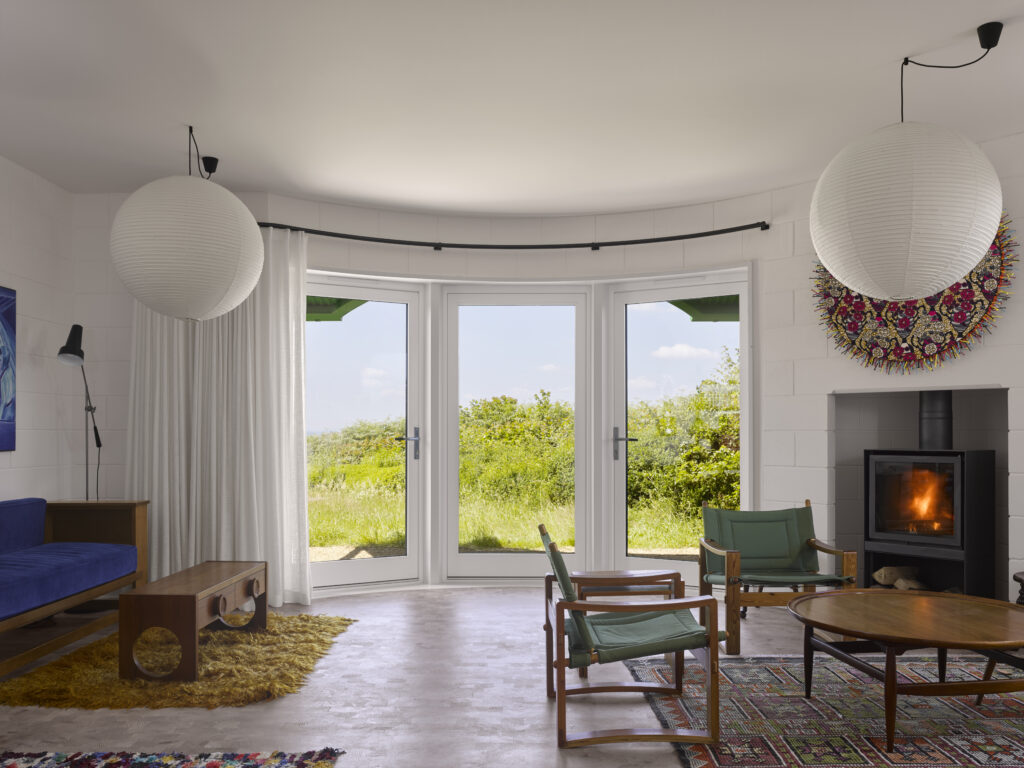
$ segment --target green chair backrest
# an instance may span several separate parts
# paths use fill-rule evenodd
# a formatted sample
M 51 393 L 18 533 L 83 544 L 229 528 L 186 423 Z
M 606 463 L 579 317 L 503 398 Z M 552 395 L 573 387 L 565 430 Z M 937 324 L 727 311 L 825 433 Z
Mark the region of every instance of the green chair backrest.
M 816 551 L 805 544 L 807 540 L 814 537 L 813 519 L 810 507 L 763 511 L 729 510 L 705 507 L 703 511 L 705 538 L 713 540 L 726 549 L 737 550 L 741 553 L 741 567 L 744 572 L 772 570 L 786 570 L 817 572 L 819 567 Z M 724 573 L 724 557 L 705 552 L 708 573 Z
M 573 583 L 560 551 L 551 539 L 544 525 L 540 525 L 539 529 L 544 548 L 564 599 L 570 602 L 576 602 L 577 594 Z M 593 638 L 584 612 L 574 610 L 570 613 L 579 634 L 590 650 L 594 648 Z

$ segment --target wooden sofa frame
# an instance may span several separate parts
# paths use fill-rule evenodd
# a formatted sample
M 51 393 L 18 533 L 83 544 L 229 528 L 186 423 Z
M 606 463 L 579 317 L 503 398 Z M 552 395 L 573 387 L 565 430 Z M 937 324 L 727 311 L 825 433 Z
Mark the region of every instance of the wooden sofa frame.
M 148 501 L 72 501 L 68 502 L 48 502 L 46 508 L 44 541 L 102 542 L 135 545 L 137 553 L 137 567 L 135 572 L 57 600 L 0 620 L 0 633 L 37 622 L 126 586 L 140 586 L 148 581 Z M 60 648 L 116 622 L 118 618 L 117 609 L 104 612 L 91 621 L 0 661 L 0 675 L 6 674 Z

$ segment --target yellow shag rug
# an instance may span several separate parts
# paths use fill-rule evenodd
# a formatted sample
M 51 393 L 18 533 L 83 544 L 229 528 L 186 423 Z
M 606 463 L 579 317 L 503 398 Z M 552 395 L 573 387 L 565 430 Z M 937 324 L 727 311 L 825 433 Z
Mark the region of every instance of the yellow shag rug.
M 95 709 L 241 706 L 298 692 L 317 662 L 354 620 L 341 617 L 314 615 L 284 616 L 270 613 L 266 632 L 200 630 L 199 679 L 195 682 L 171 682 L 120 679 L 118 669 L 118 638 L 116 632 L 21 676 L 0 683 L 0 705 Z M 160 671 L 175 667 L 181 650 L 170 632 L 162 630 L 163 634 L 147 630 L 135 645 L 136 656 L 144 660 L 147 669 Z

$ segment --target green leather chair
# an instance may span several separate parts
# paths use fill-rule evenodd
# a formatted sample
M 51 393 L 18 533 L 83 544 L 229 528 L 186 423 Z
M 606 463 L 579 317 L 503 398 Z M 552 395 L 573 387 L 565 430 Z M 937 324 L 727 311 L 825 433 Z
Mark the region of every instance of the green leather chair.
M 808 499 L 803 507 L 765 511 L 728 510 L 704 507 L 703 513 L 705 536 L 700 540 L 699 559 L 700 593 L 710 595 L 714 586 L 725 586 L 726 654 L 740 654 L 740 621 L 749 606 L 786 605 L 793 597 L 792 592 L 800 590 L 811 592 L 822 586 L 831 589 L 856 587 L 857 553 L 827 546 L 815 538 L 811 506 Z M 819 573 L 818 552 L 834 555 L 841 564 L 839 575 Z M 767 588 L 787 588 L 791 591 L 763 591 Z
M 682 582 L 678 580 L 678 595 L 672 599 L 640 602 L 602 602 L 578 599 L 576 586 L 556 545 L 541 524 L 540 533 L 563 599 L 547 599 L 545 623 L 548 668 L 554 672 L 555 686 L 548 675 L 548 697 L 557 699 L 557 744 L 563 748 L 624 741 L 657 741 L 703 743 L 717 742 L 719 737 L 718 642 L 724 637 L 717 631 L 717 601 L 711 596 L 682 598 Z M 689 649 L 705 670 L 706 728 L 620 729 L 566 734 L 566 698 L 577 693 L 636 692 L 681 695 L 683 690 L 683 656 Z M 660 654 L 673 654 L 673 684 L 631 682 L 566 684 L 566 670 Z M 657 576 L 639 574 L 635 586 L 649 586 Z M 707 616 L 707 625 L 699 624 L 692 612 L 695 608 Z M 630 585 L 628 573 L 615 576 L 618 586 Z

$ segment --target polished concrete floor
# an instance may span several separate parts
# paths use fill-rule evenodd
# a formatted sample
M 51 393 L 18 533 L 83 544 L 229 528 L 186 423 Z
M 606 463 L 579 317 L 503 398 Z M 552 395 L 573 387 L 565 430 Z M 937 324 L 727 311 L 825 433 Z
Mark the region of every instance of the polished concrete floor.
M 548 766 L 678 766 L 671 745 L 631 743 L 560 751 L 555 744 L 555 704 L 544 696 L 542 587 L 451 587 L 382 592 L 314 600 L 309 612 L 342 615 L 358 620 L 338 640 L 299 693 L 273 701 L 238 708 L 86 711 L 69 709 L 0 707 L 0 751 L 303 751 L 329 746 L 346 750 L 338 766 L 416 766 L 420 768 L 471 766 L 541 768 Z M 578 696 L 568 701 L 570 731 L 604 727 L 657 727 L 656 719 L 640 694 Z M 800 654 L 802 627 L 782 608 L 760 608 L 743 625 L 743 655 Z M 590 679 L 626 679 L 629 675 L 620 663 L 595 668 Z M 285 613 L 307 609 L 285 606 Z

